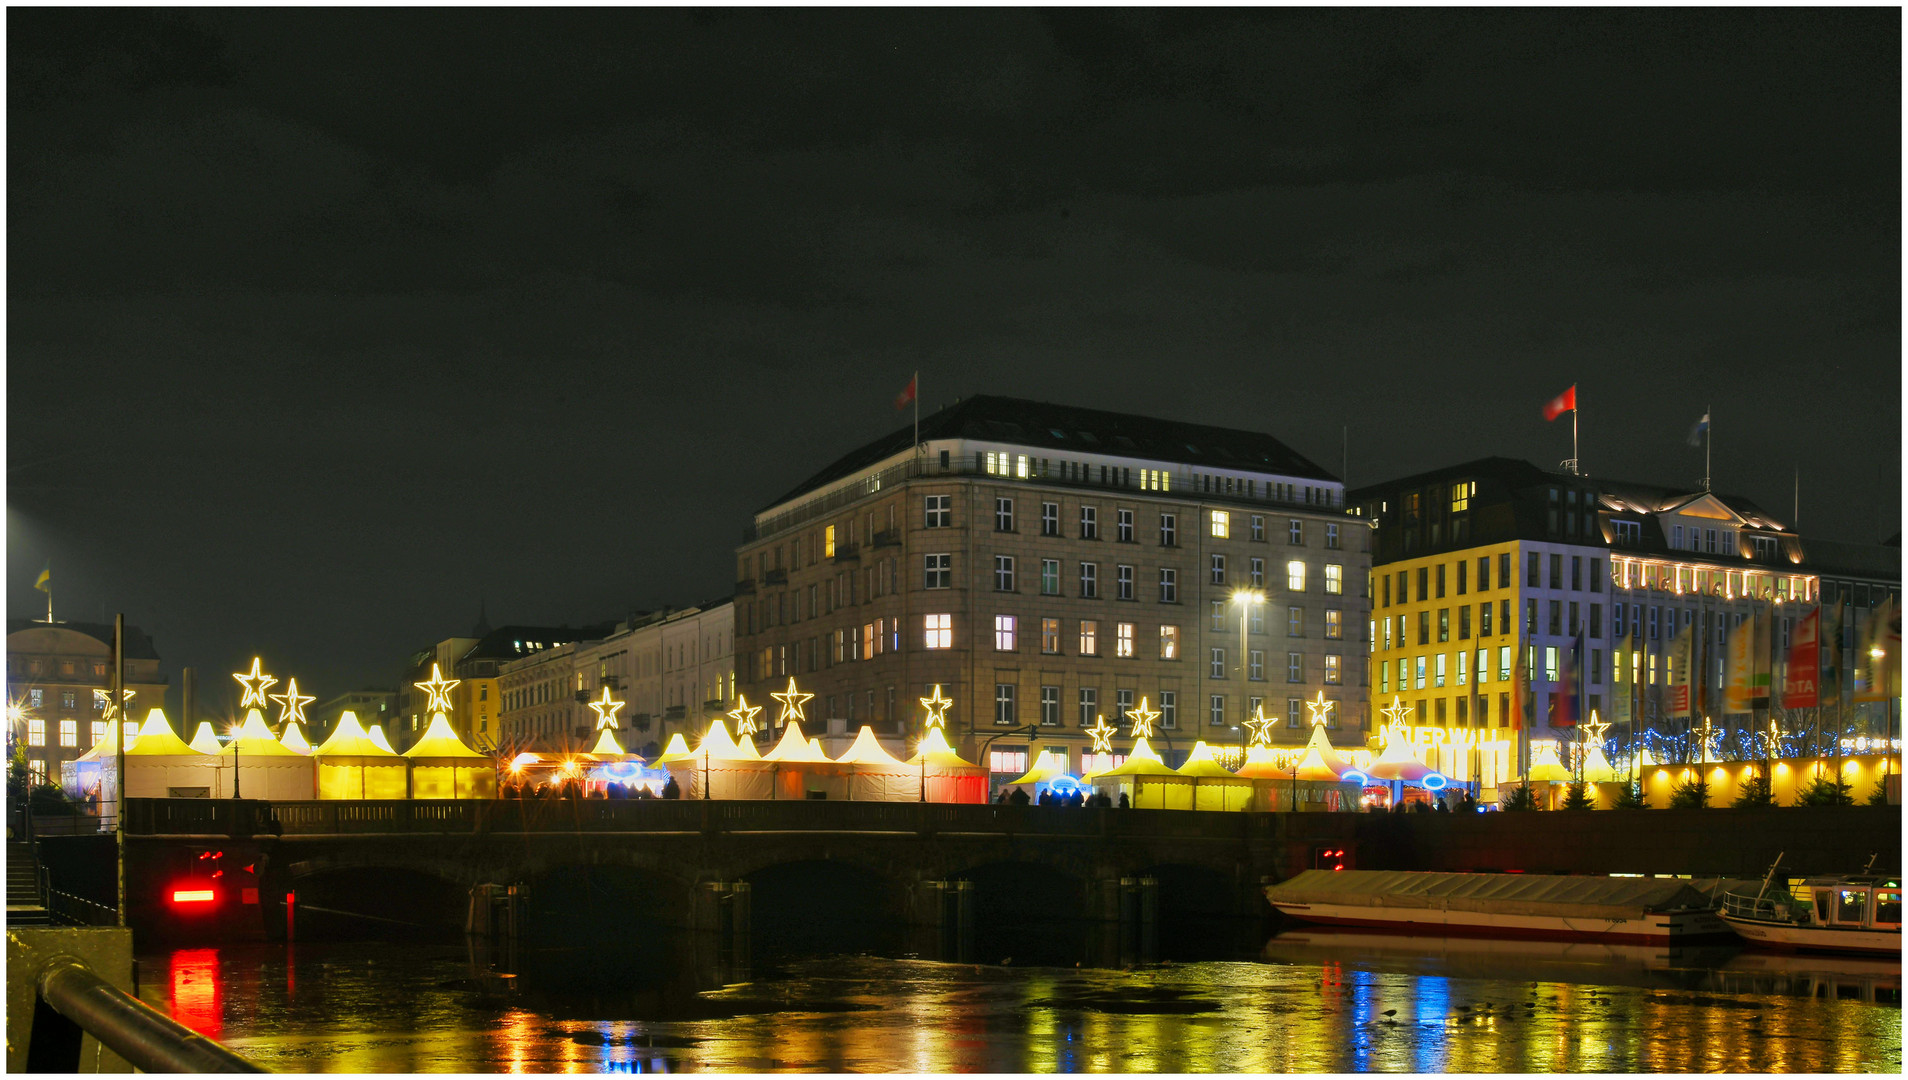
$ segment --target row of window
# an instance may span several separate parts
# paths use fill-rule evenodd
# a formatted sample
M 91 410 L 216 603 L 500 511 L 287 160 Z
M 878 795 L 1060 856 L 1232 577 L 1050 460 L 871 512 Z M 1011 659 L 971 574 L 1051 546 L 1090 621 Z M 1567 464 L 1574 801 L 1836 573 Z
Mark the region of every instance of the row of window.
M 103 680 L 107 675 L 108 664 L 103 661 L 80 661 L 72 659 L 55 660 L 28 656 L 9 656 L 8 670 L 13 675 L 44 676 L 56 675 L 66 677 L 78 677 L 84 669 L 94 678 Z
M 988 475 L 1021 480 L 1049 477 L 1069 482 L 1093 483 L 1095 465 L 1063 459 L 1055 460 L 1007 451 L 975 451 L 975 469 Z M 1335 501 L 1332 488 L 1195 472 L 1191 476 L 1193 489 L 1205 493 L 1243 495 L 1247 497 L 1296 502 L 1329 506 Z M 1172 491 L 1172 474 L 1165 470 L 1140 468 L 1139 483 L 1135 486 L 1132 467 L 1097 465 L 1098 483 L 1160 491 Z M 949 451 L 942 450 L 939 463 L 944 470 L 950 466 Z
M 25 706 L 38 709 L 46 707 L 46 694 L 43 688 L 34 687 L 26 689 L 17 700 Z M 82 692 L 75 690 L 61 690 L 59 694 L 59 708 L 71 711 L 81 707 Z M 92 711 L 99 712 L 103 711 L 109 697 L 109 691 L 94 690 L 84 694 L 84 699 Z
M 1235 726 L 1260 714 L 1266 703 L 1262 696 L 1249 696 L 1239 699 L 1223 693 L 1208 695 L 1207 724 L 1212 727 Z M 1018 683 L 996 682 L 994 720 L 998 726 L 1021 726 Z M 1043 727 L 1063 727 L 1062 686 L 1051 684 L 1040 685 L 1037 723 Z M 1094 727 L 1103 714 L 1098 687 L 1079 686 L 1075 698 L 1077 726 L 1083 729 Z M 1178 691 L 1161 688 L 1149 699 L 1157 705 L 1156 726 L 1167 731 L 1179 729 Z M 1136 690 L 1129 688 L 1116 689 L 1109 724 L 1120 728 L 1128 725 L 1127 714 L 1135 705 Z M 1286 723 L 1296 729 L 1308 721 L 1303 697 L 1286 698 Z M 1341 701 L 1329 697 L 1332 707 L 1327 711 L 1327 728 L 1340 728 Z M 1234 712 L 1234 702 L 1243 703 L 1243 710 Z
M 1545 633 L 1555 637 L 1586 631 L 1589 638 L 1600 640 L 1604 636 L 1602 603 L 1526 599 L 1524 629 L 1528 634 Z M 1617 602 L 1611 605 L 1611 636 L 1619 640 L 1633 634 L 1653 641 L 1678 634 L 1677 609 L 1637 603 Z M 1415 644 L 1421 646 L 1454 640 L 1470 640 L 1473 635 L 1472 606 L 1418 611 Z M 1381 650 L 1410 647 L 1408 615 L 1384 616 L 1372 622 L 1372 637 Z M 1476 637 L 1493 637 L 1493 611 L 1499 612 L 1496 631 L 1509 634 L 1510 602 L 1507 598 L 1495 606 L 1489 602 L 1476 605 Z M 1745 614 L 1740 612 L 1715 612 L 1716 644 L 1724 644 L 1724 618 L 1733 618 L 1731 625 L 1740 624 Z M 1680 626 L 1688 627 L 1693 609 L 1685 609 Z M 1302 609 L 1294 608 L 1295 617 L 1302 615 Z M 1587 625 L 1582 617 L 1587 609 Z
M 923 554 L 923 588 L 928 590 L 949 589 L 953 584 L 952 553 Z M 998 592 L 1018 592 L 1018 558 L 1011 555 L 994 555 L 994 589 Z M 1061 596 L 1061 559 L 1040 559 L 1040 595 Z M 1098 598 L 1100 563 L 1081 560 L 1078 564 L 1078 597 Z M 1114 599 L 1136 600 L 1135 565 L 1114 564 Z M 1177 568 L 1158 568 L 1158 603 L 1179 603 Z M 1302 560 L 1289 560 L 1285 567 L 1286 587 L 1289 592 L 1306 592 L 1309 566 Z M 1322 590 L 1329 595 L 1342 595 L 1344 586 L 1343 564 L 1325 564 Z M 1208 563 L 1209 584 L 1224 587 L 1228 582 L 1228 564 L 1226 555 L 1212 554 Z M 1266 580 L 1265 559 L 1254 557 L 1248 559 L 1245 581 L 1253 588 L 1263 588 Z
M 33 747 L 45 747 L 47 738 L 47 723 L 44 719 L 32 718 L 26 721 L 26 745 Z M 76 748 L 79 744 L 79 721 L 62 720 L 57 722 L 58 743 L 60 747 Z M 90 726 L 90 736 L 89 747 L 97 744 L 108 737 L 109 724 L 104 721 L 91 721 Z
M 1238 514 L 1223 510 L 1210 510 L 1207 514 L 1207 528 L 1210 536 L 1217 539 L 1231 539 L 1235 526 L 1234 518 L 1244 519 L 1246 539 L 1265 543 L 1268 534 L 1266 514 Z M 952 527 L 952 495 L 931 495 L 926 497 L 925 526 L 931 528 Z M 1089 540 L 1102 539 L 1099 507 L 1082 504 L 1078 509 L 1075 538 Z M 1017 532 L 1016 499 L 1008 496 L 996 496 L 995 501 L 995 532 Z M 1118 507 L 1115 511 L 1113 540 L 1124 543 L 1137 543 L 1135 510 Z M 1040 536 L 1061 537 L 1060 503 L 1044 500 L 1040 505 Z M 1156 541 L 1163 547 L 1177 547 L 1177 513 L 1159 513 Z M 1285 533 L 1288 545 L 1305 546 L 1306 522 L 1300 519 L 1286 519 Z M 1329 549 L 1341 548 L 1340 522 L 1327 522 L 1322 525 L 1323 545 Z

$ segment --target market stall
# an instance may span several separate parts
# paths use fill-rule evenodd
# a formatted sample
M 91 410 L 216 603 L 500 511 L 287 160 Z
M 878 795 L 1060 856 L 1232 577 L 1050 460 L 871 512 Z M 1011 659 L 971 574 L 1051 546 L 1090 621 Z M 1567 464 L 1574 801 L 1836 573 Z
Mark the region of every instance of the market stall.
M 429 727 L 420 739 L 401 756 L 409 763 L 411 772 L 411 797 L 415 799 L 486 799 L 495 797 L 497 792 L 496 766 L 488 756 L 463 744 L 450 727 L 447 717 L 441 712 L 433 714 Z
M 1130 806 L 1136 808 L 1193 809 L 1193 777 L 1182 775 L 1164 763 L 1145 738 L 1140 737 L 1121 765 L 1085 776 L 1083 782 L 1117 803 L 1122 795 L 1126 796 Z
M 1202 810 L 1244 810 L 1250 808 L 1254 781 L 1237 775 L 1220 764 L 1213 756 L 1210 748 L 1203 740 L 1196 743 L 1187 760 L 1177 771 L 1179 775 L 1190 778 L 1192 785 L 1192 808 Z
M 852 744 L 836 761 L 849 767 L 847 797 L 853 801 L 919 801 L 921 794 L 919 772 L 890 754 L 880 744 L 870 727 L 863 726 Z
M 317 772 L 317 795 L 320 800 L 353 799 L 402 799 L 407 797 L 407 763 L 403 758 L 379 747 L 371 741 L 353 712 L 345 710 L 329 738 L 311 752 Z
M 925 785 L 925 801 L 945 803 L 986 803 L 988 796 L 989 769 L 961 759 L 947 742 L 941 728 L 933 727 L 922 739 L 916 754 L 906 764 L 918 772 L 921 784 Z

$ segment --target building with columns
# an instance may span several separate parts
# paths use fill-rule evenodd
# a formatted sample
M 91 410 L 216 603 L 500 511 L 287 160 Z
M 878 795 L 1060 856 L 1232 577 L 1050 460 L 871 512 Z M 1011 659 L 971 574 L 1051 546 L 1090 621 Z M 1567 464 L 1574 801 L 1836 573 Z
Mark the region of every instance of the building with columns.
M 909 427 L 846 453 L 756 513 L 737 552 L 737 678 L 750 701 L 778 710 L 768 695 L 795 679 L 809 693 L 807 730 L 872 728 L 895 753 L 911 753 L 925 714 L 919 703 L 938 683 L 955 702 L 946 715 L 951 742 L 1001 773 L 1019 772 L 1042 749 L 1060 753 L 1074 772 L 1100 765 L 1086 731 L 1101 717 L 1120 728 L 1115 753 L 1132 746 L 1127 713 L 1142 700 L 1158 712 L 1152 744 L 1177 761 L 1199 740 L 1236 749 L 1256 708 L 1277 721 L 1275 744 L 1301 745 L 1311 730 L 1303 702 L 1324 696 L 1334 742 L 1363 747 L 1368 721 L 1364 635 L 1368 624 L 1368 524 L 1346 515 L 1342 483 L 1330 473 L 1267 434 L 995 396 L 976 396 L 921 418 L 918 446 Z
M 7 623 L 7 694 L 9 729 L 24 750 L 34 782 L 59 782 L 61 764 L 79 757 L 98 741 L 110 739 L 104 711 L 113 678 L 113 624 L 13 619 Z M 125 687 L 132 692 L 126 711 L 127 719 L 141 722 L 151 709 L 165 707 L 169 680 L 159 671 L 160 661 L 150 637 L 132 625 L 125 626 Z

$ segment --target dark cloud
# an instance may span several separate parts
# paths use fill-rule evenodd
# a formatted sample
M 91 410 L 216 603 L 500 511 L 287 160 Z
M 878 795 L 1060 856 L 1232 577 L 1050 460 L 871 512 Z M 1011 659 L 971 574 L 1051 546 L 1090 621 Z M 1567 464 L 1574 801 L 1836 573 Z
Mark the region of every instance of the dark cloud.
M 124 608 L 173 662 L 214 670 L 255 648 L 323 692 L 388 679 L 407 650 L 466 628 L 483 597 L 494 620 L 573 622 L 724 593 L 747 514 L 831 456 L 896 424 L 886 400 L 918 368 L 926 407 L 985 390 L 1269 430 L 1333 468 L 1347 426 L 1353 483 L 1488 452 L 1561 460 L 1569 437 L 1535 408 L 1573 380 L 1582 386 L 1584 457 L 1594 472 L 1674 483 L 1701 472 L 1681 436 L 1705 406 L 1716 412 L 1717 476 L 1784 516 L 1799 463 L 1805 530 L 1873 540 L 1899 514 L 1899 14 L 1882 10 L 884 10 L 39 10 L 9 12 L 9 581 L 24 582 L 52 555 L 61 601 L 76 618 Z M 39 595 L 16 586 L 11 614 L 32 614 Z

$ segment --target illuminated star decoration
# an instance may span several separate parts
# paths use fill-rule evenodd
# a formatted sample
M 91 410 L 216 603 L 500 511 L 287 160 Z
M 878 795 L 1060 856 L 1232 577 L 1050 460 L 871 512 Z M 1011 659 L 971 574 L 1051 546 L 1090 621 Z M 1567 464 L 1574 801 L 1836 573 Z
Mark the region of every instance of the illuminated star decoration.
M 1772 717 L 1769 722 L 1769 730 L 1766 736 L 1768 740 L 1770 749 L 1769 756 L 1778 756 L 1781 748 L 1781 740 L 1786 734 L 1779 729 L 1776 720 Z
M 1321 689 L 1313 700 L 1306 702 L 1305 706 L 1311 714 L 1310 723 L 1315 726 L 1323 726 L 1327 724 L 1330 712 L 1335 706 L 1337 702 L 1326 699 Z
M 1130 720 L 1130 734 L 1135 739 L 1147 737 L 1153 733 L 1152 721 L 1161 715 L 1160 711 L 1149 708 L 1147 697 L 1142 697 L 1138 706 L 1127 709 L 1127 715 Z
M 266 689 L 276 684 L 278 680 L 274 677 L 261 673 L 261 658 L 255 657 L 250 673 L 233 673 L 233 677 L 244 687 L 244 692 L 240 705 L 241 709 L 252 707 L 268 708 Z
M 921 703 L 929 712 L 923 729 L 945 728 L 945 712 L 954 703 L 952 699 L 944 696 L 942 685 L 937 683 L 933 686 L 933 696 L 919 699 Z
M 102 719 L 109 721 L 120 714 L 122 710 L 113 703 L 111 691 L 96 688 L 93 692 L 96 700 L 102 703 Z M 121 689 L 122 702 L 128 701 L 136 695 L 136 690 L 128 689 Z
M 271 701 L 280 703 L 282 708 L 280 722 L 304 723 L 304 705 L 316 699 L 312 696 L 299 694 L 295 678 L 287 681 L 287 693 L 280 695 L 269 695 Z
M 1703 727 L 1698 734 L 1700 735 L 1700 750 L 1702 761 L 1708 762 L 1711 742 L 1716 734 L 1713 729 L 1710 717 L 1705 716 Z
M 778 719 L 778 726 L 805 720 L 804 703 L 815 695 L 797 690 L 796 680 L 791 676 L 786 690 L 781 692 L 772 692 L 770 696 L 783 704 Z
M 1408 726 L 1408 721 L 1413 710 L 1411 706 L 1402 704 L 1399 698 L 1395 694 L 1392 704 L 1380 710 L 1390 725 L 1402 727 Z
M 1096 716 L 1096 724 L 1092 727 L 1085 729 L 1085 733 L 1092 737 L 1093 753 L 1112 753 L 1111 740 L 1117 732 L 1117 728 L 1107 725 L 1103 716 Z
M 430 696 L 426 712 L 435 713 L 441 712 L 447 713 L 452 710 L 448 692 L 462 681 L 454 679 L 447 680 L 442 677 L 438 664 L 433 662 L 431 679 L 423 682 L 414 682 L 414 686 L 425 691 Z
M 762 706 L 750 706 L 746 701 L 746 696 L 738 693 L 738 706 L 725 715 L 734 720 L 737 734 L 752 734 L 758 730 L 755 718 L 762 710 Z
M 617 729 L 616 714 L 627 703 L 612 700 L 608 685 L 603 685 L 601 700 L 589 703 L 589 707 L 598 715 L 599 719 L 596 726 L 599 731 L 604 728 Z
M 1255 747 L 1270 747 L 1272 738 L 1271 734 L 1276 721 L 1265 715 L 1263 703 L 1256 708 L 1253 716 L 1245 721 L 1245 726 L 1251 734 L 1251 745 Z
M 1611 725 L 1607 722 L 1600 721 L 1593 712 L 1592 719 L 1581 725 L 1584 742 L 1587 747 L 1599 748 L 1604 745 L 1604 733 Z

